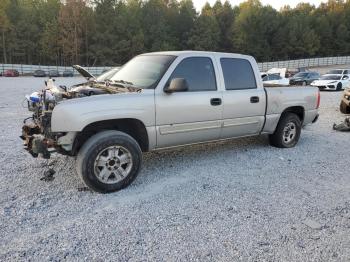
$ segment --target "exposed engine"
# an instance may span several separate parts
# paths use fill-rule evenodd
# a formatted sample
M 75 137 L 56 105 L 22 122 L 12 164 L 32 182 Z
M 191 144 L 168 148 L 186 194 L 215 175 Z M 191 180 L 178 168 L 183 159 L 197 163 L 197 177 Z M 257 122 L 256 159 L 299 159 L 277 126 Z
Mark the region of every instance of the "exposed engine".
M 59 151 L 63 154 L 67 153 L 62 148 L 57 145 L 58 138 L 64 135 L 64 133 L 51 133 L 51 119 L 52 111 L 57 104 L 62 101 L 68 99 L 72 99 L 90 96 L 106 94 L 112 94 L 130 92 L 140 92 L 141 89 L 125 86 L 121 84 L 114 84 L 107 82 L 103 82 L 89 81 L 85 83 L 73 86 L 69 88 L 65 86 L 56 86 L 53 79 L 46 81 L 43 89 L 26 96 L 26 101 L 29 111 L 33 112 L 32 116 L 25 119 L 22 129 L 22 133 L 21 137 L 24 141 L 24 148 L 34 157 L 38 157 L 39 153 L 45 158 L 49 158 L 52 151 Z

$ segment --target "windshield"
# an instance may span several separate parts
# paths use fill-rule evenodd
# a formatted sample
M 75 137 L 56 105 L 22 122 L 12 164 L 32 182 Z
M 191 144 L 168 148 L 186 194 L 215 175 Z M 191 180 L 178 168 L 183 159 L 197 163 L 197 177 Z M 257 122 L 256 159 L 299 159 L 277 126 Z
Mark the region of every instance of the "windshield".
M 307 73 L 298 73 L 294 75 L 295 79 L 297 77 L 305 77 L 309 74 Z
M 168 68 L 175 58 L 175 56 L 165 55 L 143 55 L 135 57 L 131 60 L 120 69 L 116 74 L 112 76 L 110 80 L 118 82 L 132 83 L 133 86 L 141 88 L 155 88 L 155 86 Z
M 113 77 L 116 72 L 119 71 L 120 67 L 117 67 L 113 68 L 103 73 L 96 78 L 96 81 L 100 82 L 108 80 L 110 80 L 112 76 Z
M 343 72 L 343 70 L 331 70 L 327 73 L 330 74 L 342 74 Z
M 341 78 L 341 76 L 337 75 L 327 75 L 323 76 L 319 79 L 324 80 L 340 80 Z

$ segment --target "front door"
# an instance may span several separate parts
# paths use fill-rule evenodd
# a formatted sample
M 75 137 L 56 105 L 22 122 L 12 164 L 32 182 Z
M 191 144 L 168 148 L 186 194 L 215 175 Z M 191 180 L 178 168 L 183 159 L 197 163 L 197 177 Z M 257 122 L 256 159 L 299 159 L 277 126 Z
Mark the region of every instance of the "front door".
M 221 128 L 221 123 L 223 107 L 222 100 L 222 94 L 217 89 L 217 80 L 212 57 L 187 57 L 180 61 L 172 73 L 167 83 L 168 85 L 173 78 L 181 78 L 185 79 L 188 85 L 188 91 L 182 92 L 175 92 L 170 94 L 163 92 L 156 92 L 156 118 L 157 140 L 157 147 L 165 147 L 206 141 L 219 139 Z

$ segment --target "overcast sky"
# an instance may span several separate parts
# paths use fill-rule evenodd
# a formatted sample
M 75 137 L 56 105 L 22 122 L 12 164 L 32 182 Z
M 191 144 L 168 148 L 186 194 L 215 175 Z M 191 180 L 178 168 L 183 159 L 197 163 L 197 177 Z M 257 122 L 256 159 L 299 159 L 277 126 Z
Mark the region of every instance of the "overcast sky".
M 286 1 L 280 0 L 269 0 L 271 1 L 265 0 L 261 0 L 261 2 L 265 5 L 269 4 L 273 6 L 275 9 L 279 10 L 282 6 L 287 5 L 291 5 L 289 6 L 294 7 L 300 2 L 307 2 L 313 4 L 317 6 L 322 2 L 327 2 L 324 0 L 313 0 L 309 1 L 291 0 L 284 0 Z M 195 7 L 199 12 L 206 2 L 208 2 L 212 5 L 217 1 L 215 0 L 193 0 Z M 242 2 L 244 2 L 244 0 L 230 0 L 228 1 L 232 4 L 230 5 L 238 5 Z M 225 0 L 221 0 L 222 4 Z

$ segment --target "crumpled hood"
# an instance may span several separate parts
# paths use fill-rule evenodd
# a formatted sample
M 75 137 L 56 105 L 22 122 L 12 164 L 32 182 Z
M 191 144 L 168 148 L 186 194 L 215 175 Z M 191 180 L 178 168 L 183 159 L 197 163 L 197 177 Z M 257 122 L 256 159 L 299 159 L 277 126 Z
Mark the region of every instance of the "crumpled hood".
M 94 76 L 84 68 L 78 65 L 73 65 L 72 67 L 76 70 L 84 77 L 88 79 L 95 79 L 95 76 Z

